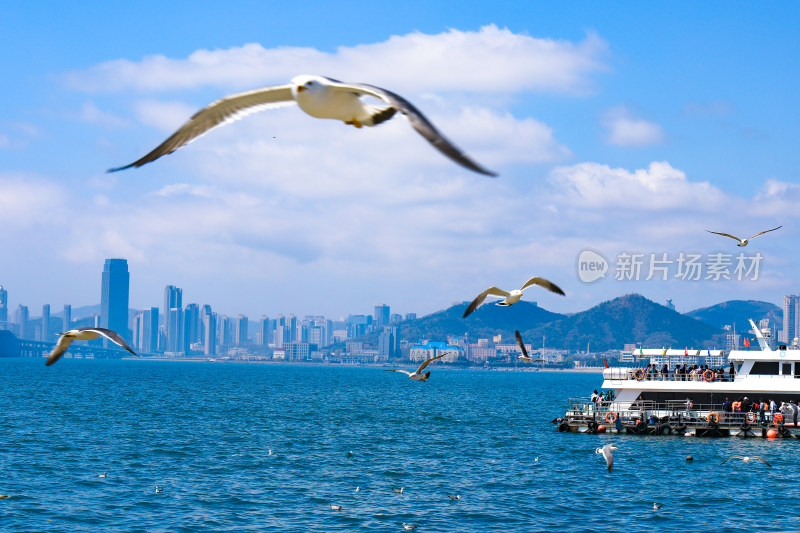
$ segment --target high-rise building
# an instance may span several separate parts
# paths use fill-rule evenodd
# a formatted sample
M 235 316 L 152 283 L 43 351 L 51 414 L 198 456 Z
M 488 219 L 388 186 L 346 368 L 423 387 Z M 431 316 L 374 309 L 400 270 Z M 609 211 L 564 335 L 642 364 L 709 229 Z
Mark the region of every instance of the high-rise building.
M 72 324 L 71 311 L 71 305 L 65 303 L 64 307 L 62 321 L 62 332 L 68 331 L 72 329 L 71 324 Z
M 138 344 L 139 350 L 144 353 L 155 353 L 159 351 L 158 347 L 159 333 L 159 307 L 152 307 L 142 312 L 141 315 Z
M 390 325 L 390 308 L 388 305 L 380 304 L 375 306 L 374 319 L 375 327 L 380 328 Z
M 783 329 L 780 336 L 779 341 L 786 344 L 790 344 L 793 340 L 800 332 L 800 296 L 796 295 L 787 295 L 784 297 L 783 320 Z
M 101 292 L 101 300 L 100 327 L 110 329 L 116 332 L 128 342 L 132 341 L 128 328 L 129 282 L 128 262 L 124 259 L 116 258 L 114 259 L 106 259 L 102 275 Z M 104 345 L 116 347 L 112 342 L 105 340 Z
M 7 291 L 0 284 L 0 329 L 7 328 L 8 318 L 8 298 Z
M 52 340 L 49 334 L 50 310 L 50 304 L 44 304 L 42 309 L 42 313 L 39 334 L 39 338 L 36 340 L 43 341 L 48 341 Z
M 179 353 L 183 351 L 183 322 L 182 289 L 176 287 L 172 285 L 168 285 L 165 289 L 164 296 L 164 319 L 165 341 L 165 352 L 175 353 Z
M 235 327 L 235 344 L 238 346 L 243 346 L 247 344 L 248 338 L 248 318 L 244 315 L 239 314 L 237 317 Z
M 390 357 L 394 356 L 397 350 L 397 327 L 391 326 L 385 326 L 380 334 L 378 338 L 379 352 L 380 355 Z
M 259 321 L 259 328 L 256 341 L 259 345 L 264 346 L 268 346 L 270 339 L 270 321 L 268 317 L 262 314 Z
M 197 343 L 201 342 L 200 329 L 200 309 L 198 304 L 191 303 L 186 306 L 183 319 L 184 323 L 184 346 L 183 351 L 188 354 L 191 350 L 191 345 Z
M 28 307 L 20 304 L 15 313 L 15 320 L 18 337 L 22 339 L 30 339 L 29 324 L 29 314 Z
M 205 304 L 200 308 L 199 325 L 199 335 L 200 341 L 205 344 L 206 340 L 206 316 L 212 314 L 212 310 L 210 305 Z M 216 326 L 213 334 L 216 335 Z
M 203 323 L 204 325 L 204 355 L 216 355 L 217 351 L 217 317 L 216 313 L 210 312 L 210 306 L 205 306 L 204 307 Z M 205 312 L 207 307 L 209 312 Z
M 219 331 L 219 347 L 227 347 L 232 345 L 232 320 L 226 315 L 217 316 L 217 323 Z

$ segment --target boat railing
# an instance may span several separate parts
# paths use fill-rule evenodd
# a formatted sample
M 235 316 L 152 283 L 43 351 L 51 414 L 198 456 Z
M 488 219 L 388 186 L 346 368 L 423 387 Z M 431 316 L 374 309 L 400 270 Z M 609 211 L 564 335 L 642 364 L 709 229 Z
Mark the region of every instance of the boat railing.
M 782 423 L 792 426 L 794 418 L 791 408 L 785 413 L 766 411 L 762 412 L 725 412 L 721 404 L 691 404 L 687 406 L 686 401 L 675 401 L 659 402 L 638 400 L 634 402 L 593 402 L 588 398 L 571 398 L 565 419 L 581 423 L 593 422 L 598 425 L 615 425 L 617 421 L 626 426 L 637 425 L 654 426 L 669 425 L 673 428 L 682 426 L 688 428 L 706 427 L 718 425 L 739 427 L 746 424 L 752 426 L 780 425 Z
M 728 372 L 720 372 L 712 370 L 712 374 L 704 376 L 705 369 L 701 373 L 689 374 L 675 374 L 673 370 L 663 373 L 661 371 L 649 372 L 644 368 L 608 368 L 603 371 L 604 379 L 611 381 L 659 381 L 682 382 L 692 381 L 703 382 L 701 381 L 709 382 L 714 381 L 729 382 L 734 380 Z M 792 377 L 790 376 L 764 376 L 767 377 Z

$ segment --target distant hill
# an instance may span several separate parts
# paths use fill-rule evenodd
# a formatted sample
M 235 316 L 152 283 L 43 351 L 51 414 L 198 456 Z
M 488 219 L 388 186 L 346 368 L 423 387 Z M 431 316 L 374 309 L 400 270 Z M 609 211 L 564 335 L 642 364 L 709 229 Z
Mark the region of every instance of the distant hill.
M 757 323 L 760 319 L 769 318 L 772 324 L 781 327 L 782 321 L 782 309 L 776 305 L 768 302 L 748 300 L 749 301 L 731 300 L 712 306 L 690 311 L 685 315 L 719 328 L 735 324 L 737 332 L 750 332 L 751 328 L 747 318 L 751 318 Z
M 635 293 L 610 300 L 584 311 L 545 325 L 529 329 L 521 333 L 526 341 L 536 346 L 540 344 L 544 335 L 546 347 L 585 351 L 588 343 L 591 351 L 601 351 L 609 349 L 621 349 L 625 343 L 636 343 L 646 347 L 719 347 L 722 343 L 722 329 L 681 314 Z
M 489 338 L 502 333 L 504 341 L 514 342 L 514 329 L 523 330 L 546 324 L 565 317 L 564 315 L 548 311 L 533 303 L 522 301 L 508 307 L 502 307 L 489 303 L 483 305 L 465 319 L 462 316 L 469 302 L 461 303 L 439 312 L 414 320 L 401 323 L 399 337 L 414 343 L 422 339 L 443 340 L 449 335 L 462 335 L 469 334 L 470 339 Z

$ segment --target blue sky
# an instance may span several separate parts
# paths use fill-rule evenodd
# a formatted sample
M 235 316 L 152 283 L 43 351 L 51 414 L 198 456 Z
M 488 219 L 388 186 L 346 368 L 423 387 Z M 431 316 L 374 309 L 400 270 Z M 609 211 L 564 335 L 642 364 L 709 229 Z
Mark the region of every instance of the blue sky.
M 798 292 L 797 207 L 800 196 L 799 113 L 800 6 L 790 2 L 555 3 L 506 2 L 501 5 L 406 2 L 389 9 L 380 4 L 229 2 L 98 4 L 78 9 L 68 2 L 6 3 L 0 25 L 5 82 L 0 87 L 0 247 L 0 282 L 9 292 L 10 306 L 29 305 L 34 316 L 43 305 L 98 303 L 103 259 L 125 256 L 131 267 L 132 307 L 159 305 L 165 284 L 182 286 L 186 302 L 208 303 L 225 314 L 324 314 L 331 317 L 370 312 L 376 303 L 388 303 L 394 312 L 426 314 L 470 298 L 491 284 L 514 289 L 531 275 L 543 275 L 565 288 L 567 299 L 537 291 L 525 296 L 554 311 L 573 312 L 633 291 L 661 302 L 671 297 L 682 312 L 733 298 L 781 302 L 783 294 Z M 115 174 L 103 171 L 135 160 L 162 141 L 195 111 L 225 94 L 285 82 L 301 72 L 370 83 L 398 92 L 419 107 L 455 144 L 501 176 L 494 181 L 457 167 L 433 150 L 400 117 L 373 129 L 356 130 L 338 123 L 311 119 L 295 108 L 266 111 L 215 130 L 181 150 L 144 167 Z M 763 254 L 758 280 L 659 280 L 617 281 L 612 276 L 588 285 L 577 279 L 576 258 L 583 249 L 593 249 L 611 261 L 620 254 L 740 253 L 733 241 L 706 233 L 706 229 L 746 236 L 780 225 L 784 228 L 753 241 L 744 251 Z

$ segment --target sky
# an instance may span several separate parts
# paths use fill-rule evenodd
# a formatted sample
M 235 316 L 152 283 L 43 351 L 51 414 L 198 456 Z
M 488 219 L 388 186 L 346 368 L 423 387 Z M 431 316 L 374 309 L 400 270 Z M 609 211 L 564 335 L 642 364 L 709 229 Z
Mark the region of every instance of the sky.
M 184 303 L 210 304 L 219 313 L 250 316 L 371 314 L 377 304 L 389 304 L 393 313 L 425 315 L 471 299 L 491 285 L 514 290 L 531 276 L 543 276 L 563 288 L 566 298 L 531 287 L 524 298 L 555 312 L 576 312 L 633 291 L 663 304 L 670 298 L 681 313 L 732 299 L 765 300 L 782 306 L 783 296 L 800 292 L 798 229 L 800 190 L 800 103 L 800 5 L 793 2 L 502 2 L 404 2 L 400 4 L 307 2 L 232 2 L 139 2 L 133 3 L 3 2 L 0 20 L 0 61 L 4 72 L 0 95 L 0 284 L 8 291 L 10 310 L 23 303 L 38 317 L 42 304 L 88 306 L 100 302 L 100 278 L 105 258 L 125 257 L 131 273 L 130 307 L 161 306 L 166 284 L 182 287 Z M 285 83 L 298 74 L 315 74 L 387 88 L 412 102 L 459 148 L 500 177 L 488 178 L 458 166 L 431 147 L 400 115 L 377 127 L 357 129 L 336 121 L 311 118 L 295 106 L 269 109 L 215 129 L 172 154 L 140 168 L 107 174 L 106 169 L 131 163 L 158 145 L 198 110 L 224 95 Z M 779 226 L 744 247 L 707 229 L 745 237 Z M 580 269 L 582 252 L 606 274 L 590 281 Z

